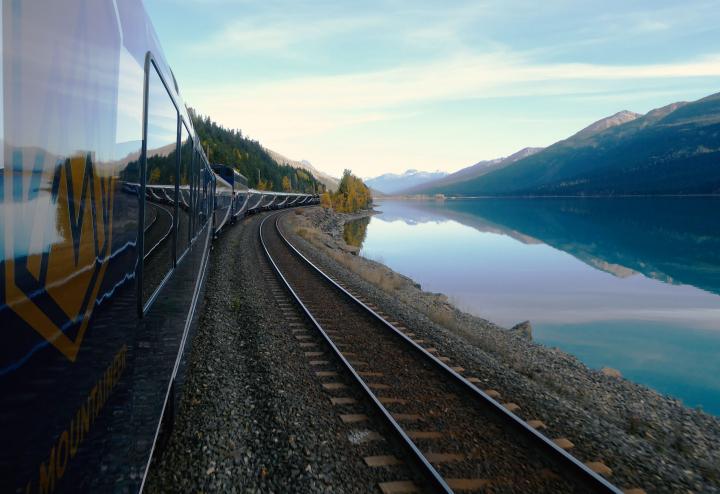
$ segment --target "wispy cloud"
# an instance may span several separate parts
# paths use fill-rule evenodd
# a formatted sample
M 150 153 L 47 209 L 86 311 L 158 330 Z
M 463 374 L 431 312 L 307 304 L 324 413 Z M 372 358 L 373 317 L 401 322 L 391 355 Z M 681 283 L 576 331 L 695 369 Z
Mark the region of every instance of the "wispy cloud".
M 300 133 L 323 131 L 328 128 L 394 117 L 396 110 L 405 111 L 412 105 L 446 101 L 517 96 L 538 96 L 552 94 L 585 94 L 602 88 L 603 81 L 623 81 L 710 77 L 720 76 L 720 55 L 707 56 L 683 63 L 643 65 L 550 64 L 536 65 L 520 55 L 508 53 L 498 53 L 493 55 L 465 56 L 385 70 L 327 76 L 298 77 L 281 81 L 246 84 L 242 83 L 209 87 L 193 94 L 215 108 L 215 103 L 229 104 L 226 95 L 233 94 L 229 106 L 258 118 L 266 115 L 275 121 L 278 116 L 287 121 L 301 120 L 305 123 L 300 126 L 291 125 Z
M 578 126 L 622 109 L 642 111 L 680 99 L 691 99 L 714 91 L 720 71 L 720 14 L 715 0 L 694 0 L 682 4 L 668 0 L 606 0 L 601 4 L 564 0 L 539 4 L 531 0 L 460 0 L 456 2 L 395 0 L 369 0 L 361 3 L 338 0 L 266 0 L 260 3 L 247 0 L 146 0 L 162 26 L 176 37 L 173 44 L 160 34 L 188 103 L 227 126 L 239 128 L 290 156 L 314 160 L 322 167 L 339 169 L 351 160 L 362 175 L 374 174 L 370 169 L 451 167 L 505 154 L 527 145 L 547 145 L 578 130 Z
M 220 57 L 227 57 L 229 52 L 235 57 L 246 53 L 265 53 L 272 54 L 277 57 L 292 56 L 291 49 L 309 41 L 325 39 L 377 24 L 380 20 L 376 17 L 367 16 L 363 17 L 324 19 L 312 19 L 308 18 L 298 19 L 282 19 L 252 18 L 237 20 L 228 23 L 220 30 L 204 41 L 190 45 L 190 50 L 196 54 L 210 55 L 214 54 Z

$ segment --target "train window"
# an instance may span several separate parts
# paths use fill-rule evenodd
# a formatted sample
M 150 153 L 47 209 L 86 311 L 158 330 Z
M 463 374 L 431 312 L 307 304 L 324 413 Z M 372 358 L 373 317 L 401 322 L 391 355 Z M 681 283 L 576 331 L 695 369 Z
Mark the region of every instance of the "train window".
M 172 270 L 174 261 L 174 239 L 177 172 L 177 137 L 178 113 L 155 68 L 151 65 L 149 75 L 147 113 L 147 135 L 145 208 L 143 275 L 142 297 L 144 306 L 161 283 Z
M 191 172 L 193 148 L 193 142 L 185 125 L 181 124 L 181 147 L 179 177 L 178 214 L 177 251 L 178 260 L 186 251 L 188 247 L 190 239 L 191 199 Z
M 198 159 L 194 149 L 190 149 L 192 159 L 190 163 L 191 167 L 191 218 L 190 216 L 191 224 L 191 238 L 194 239 L 197 234 L 198 227 L 197 216 L 198 207 L 199 185 L 198 187 L 199 179 L 197 169 L 197 163 Z
M 204 225 L 206 216 L 205 185 L 205 174 L 204 163 L 199 152 L 196 152 L 195 157 L 195 161 L 198 183 L 197 206 L 196 210 L 197 220 L 197 230 L 200 231 Z

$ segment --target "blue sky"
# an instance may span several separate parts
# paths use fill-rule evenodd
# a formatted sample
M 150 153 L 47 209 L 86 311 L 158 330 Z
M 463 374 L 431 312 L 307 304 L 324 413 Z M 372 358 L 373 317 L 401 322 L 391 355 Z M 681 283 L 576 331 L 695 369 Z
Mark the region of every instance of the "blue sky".
M 505 156 L 525 146 L 546 146 L 599 119 L 624 109 L 642 113 L 677 100 L 692 100 L 720 91 L 720 9 L 716 1 L 607 1 L 549 0 L 545 2 L 488 0 L 443 2 L 400 0 L 341 1 L 145 0 L 146 6 L 187 103 L 227 127 L 235 128 L 292 159 L 307 159 L 320 169 L 339 176 L 346 167 L 365 177 L 413 169 L 454 171 L 481 160 Z

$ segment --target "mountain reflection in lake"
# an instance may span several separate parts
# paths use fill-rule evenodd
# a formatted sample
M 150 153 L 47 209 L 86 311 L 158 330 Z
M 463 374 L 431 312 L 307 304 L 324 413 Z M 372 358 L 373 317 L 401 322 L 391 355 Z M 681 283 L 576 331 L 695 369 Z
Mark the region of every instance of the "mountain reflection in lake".
M 615 199 L 490 199 L 447 201 L 384 201 L 376 207 L 384 213 L 370 219 L 360 254 L 381 261 L 397 271 L 415 279 L 426 290 L 445 293 L 458 307 L 507 327 L 529 318 L 534 325 L 534 340 L 571 352 L 591 367 L 617 367 L 628 378 L 682 399 L 687 404 L 720 415 L 720 215 L 720 198 L 619 198 Z M 356 241 L 366 225 L 349 226 Z

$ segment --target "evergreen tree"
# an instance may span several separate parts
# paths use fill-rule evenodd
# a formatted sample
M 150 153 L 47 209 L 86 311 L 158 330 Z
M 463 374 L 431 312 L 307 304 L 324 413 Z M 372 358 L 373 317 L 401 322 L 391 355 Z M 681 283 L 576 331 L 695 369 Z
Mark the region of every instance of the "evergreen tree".
M 227 129 L 214 122 L 208 117 L 203 117 L 189 107 L 189 113 L 196 131 L 211 163 L 223 164 L 234 168 L 248 179 L 248 185 L 259 190 L 274 190 L 275 185 L 280 185 L 283 190 L 307 193 L 321 192 L 325 191 L 325 186 L 319 182 L 309 173 L 303 170 L 298 170 L 287 164 L 281 165 L 275 162 L 269 154 L 258 142 L 243 136 L 241 131 Z M 290 185 L 286 188 L 285 177 Z

